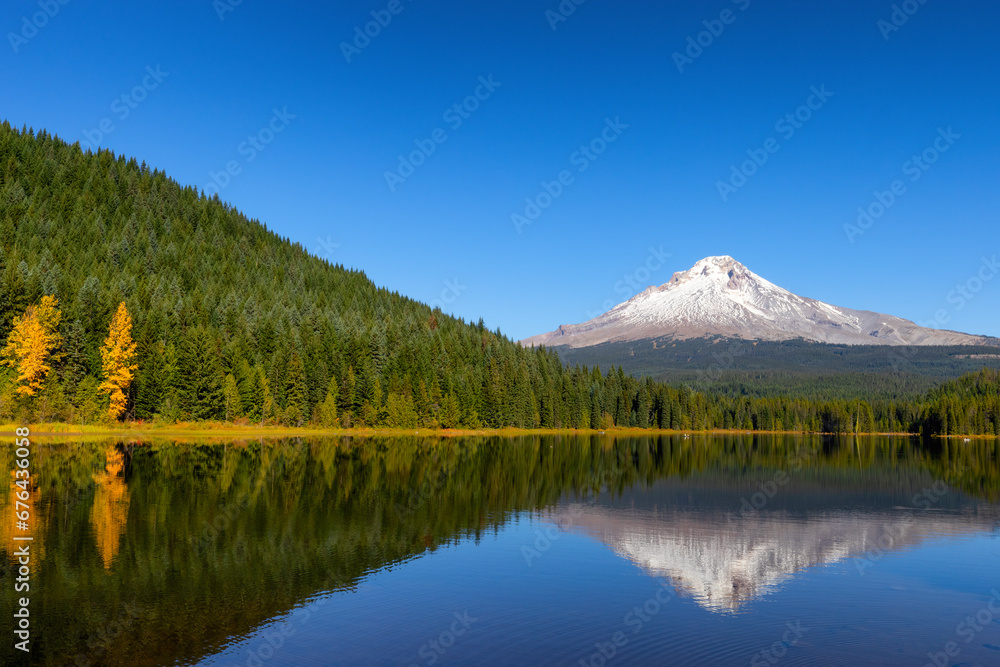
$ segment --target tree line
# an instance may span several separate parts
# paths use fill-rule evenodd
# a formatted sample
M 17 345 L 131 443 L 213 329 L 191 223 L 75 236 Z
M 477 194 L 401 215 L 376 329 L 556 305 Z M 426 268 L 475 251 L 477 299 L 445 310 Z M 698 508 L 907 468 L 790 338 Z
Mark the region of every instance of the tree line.
M 7 363 L 0 372 L 0 418 L 86 422 L 104 419 L 161 420 L 221 420 L 259 424 L 449 428 L 607 428 L 618 426 L 687 429 L 796 430 L 835 432 L 889 431 L 1000 434 L 996 371 L 987 371 L 911 401 L 815 400 L 777 396 L 723 395 L 634 378 L 615 365 L 608 370 L 564 365 L 552 349 L 527 349 L 481 322 L 467 322 L 373 284 L 363 273 L 319 258 L 213 196 L 173 181 L 162 172 L 106 150 L 84 151 L 43 131 L 19 130 L 0 124 L 0 335 Z

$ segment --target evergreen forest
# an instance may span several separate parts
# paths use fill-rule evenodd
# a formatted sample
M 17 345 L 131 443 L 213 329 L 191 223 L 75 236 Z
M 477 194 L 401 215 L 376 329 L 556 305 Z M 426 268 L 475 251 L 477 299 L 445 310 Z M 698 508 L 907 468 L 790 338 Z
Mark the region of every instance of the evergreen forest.
M 323 260 L 229 205 L 142 163 L 106 151 L 84 151 L 42 130 L 19 129 L 0 124 L 0 349 L 0 419 L 89 423 L 122 419 L 164 422 L 209 420 L 294 426 L 424 428 L 639 428 L 905 432 L 931 434 L 1000 434 L 1000 372 L 988 367 L 907 395 L 868 391 L 862 381 L 848 393 L 817 397 L 805 391 L 760 393 L 735 384 L 672 382 L 627 374 L 621 365 L 567 365 L 553 349 L 527 348 L 482 322 L 470 323 L 373 284 L 362 272 Z

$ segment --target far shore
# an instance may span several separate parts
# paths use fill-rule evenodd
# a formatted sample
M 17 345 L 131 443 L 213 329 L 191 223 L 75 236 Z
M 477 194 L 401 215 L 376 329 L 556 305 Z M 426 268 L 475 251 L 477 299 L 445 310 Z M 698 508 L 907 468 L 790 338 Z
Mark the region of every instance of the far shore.
M 376 436 L 460 437 L 477 436 L 499 436 L 503 437 L 545 435 L 584 436 L 601 435 L 628 436 L 671 435 L 677 436 L 750 435 L 890 436 L 914 438 L 921 436 L 916 433 L 859 432 L 838 434 L 808 431 L 749 431 L 740 429 L 684 430 L 629 427 L 614 427 L 606 429 L 533 429 L 518 428 L 485 429 L 454 429 L 345 428 L 293 427 L 274 425 L 253 426 L 221 422 L 180 422 L 172 424 L 161 424 L 146 422 L 124 422 L 117 425 L 98 424 L 90 425 L 55 423 L 0 425 L 0 436 L 15 437 L 15 429 L 28 427 L 31 438 L 98 437 L 145 438 L 233 438 L 237 439 L 258 438 Z M 936 439 L 997 439 L 995 435 L 934 435 Z

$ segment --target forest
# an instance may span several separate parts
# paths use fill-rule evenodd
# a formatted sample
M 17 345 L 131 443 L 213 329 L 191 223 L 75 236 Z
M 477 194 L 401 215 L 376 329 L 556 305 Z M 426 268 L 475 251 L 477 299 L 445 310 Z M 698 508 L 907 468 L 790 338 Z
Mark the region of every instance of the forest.
M 781 341 L 745 340 L 717 336 L 713 337 L 674 340 L 663 338 L 607 343 L 583 348 L 555 347 L 561 358 L 568 365 L 620 365 L 627 374 L 675 384 L 687 384 L 695 390 L 738 395 L 806 397 L 828 399 L 849 399 L 854 398 L 906 400 L 917 399 L 944 382 L 985 367 L 1000 367 L 1000 347 L 982 346 L 905 346 L 828 344 L 797 339 Z
M 1000 434 L 1000 378 L 996 369 L 982 369 L 910 396 L 872 394 L 860 383 L 853 395 L 830 398 L 746 390 L 657 381 L 628 375 L 620 364 L 602 368 L 565 364 L 555 350 L 524 348 L 499 331 L 452 316 L 374 284 L 361 272 L 318 258 L 217 198 L 173 180 L 161 171 L 106 150 L 84 151 L 42 130 L 0 125 L 0 380 L 0 420 L 86 423 L 124 420 L 163 422 L 217 420 L 248 424 L 311 425 L 332 428 L 363 426 L 402 428 L 638 428 L 904 432 L 931 434 Z

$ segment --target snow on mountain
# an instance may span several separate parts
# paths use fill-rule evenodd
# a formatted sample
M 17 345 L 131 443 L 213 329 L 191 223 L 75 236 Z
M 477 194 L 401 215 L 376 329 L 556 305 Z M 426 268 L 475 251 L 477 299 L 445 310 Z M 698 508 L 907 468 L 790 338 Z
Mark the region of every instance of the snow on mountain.
M 534 345 L 584 347 L 612 341 L 625 341 L 664 337 L 683 339 L 717 335 L 752 340 L 787 340 L 799 338 L 826 343 L 864 345 L 978 345 L 986 342 L 985 337 L 921 327 L 910 321 L 888 315 L 839 307 L 796 295 L 760 277 L 730 256 L 713 256 L 701 260 L 687 271 L 675 273 L 668 282 L 658 287 L 653 286 L 586 323 L 561 326 L 553 332 L 534 336 L 521 341 L 524 346 Z

